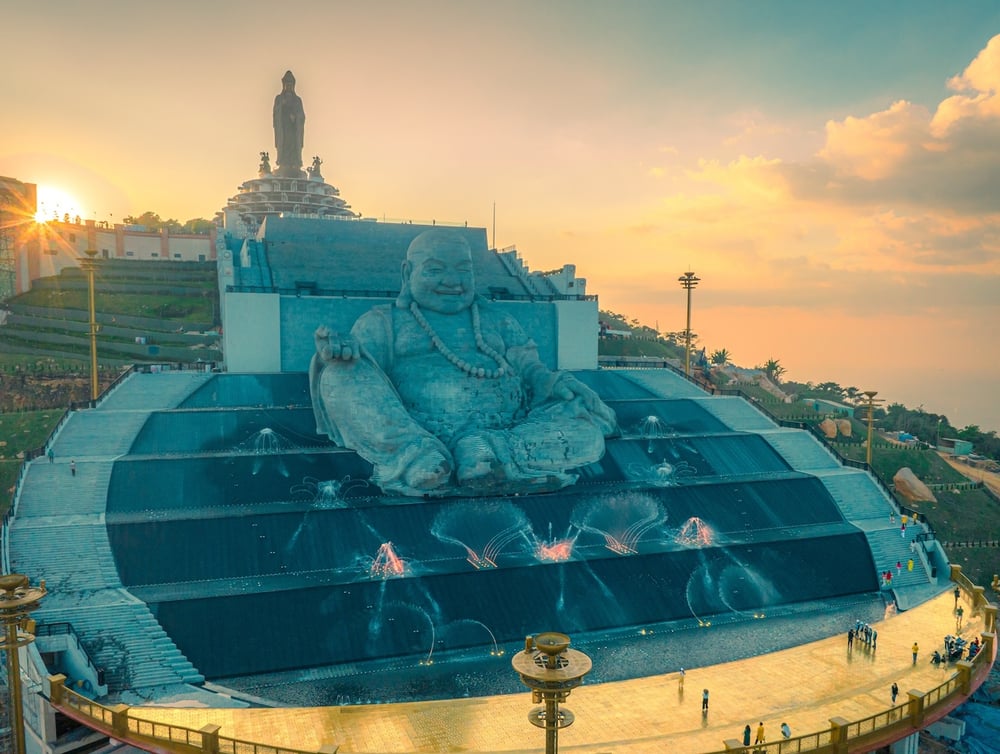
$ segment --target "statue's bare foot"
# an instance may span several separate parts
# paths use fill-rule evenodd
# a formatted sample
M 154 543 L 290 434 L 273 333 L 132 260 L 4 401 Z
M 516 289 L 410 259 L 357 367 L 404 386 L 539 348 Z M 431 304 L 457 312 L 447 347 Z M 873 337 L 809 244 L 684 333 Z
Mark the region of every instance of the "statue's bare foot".
M 498 456 L 491 444 L 484 434 L 472 434 L 459 440 L 455 447 L 455 458 L 458 467 L 456 477 L 460 485 L 474 487 L 489 487 L 506 480 L 506 466 Z
M 432 491 L 447 483 L 450 478 L 452 470 L 451 462 L 443 454 L 436 450 L 431 450 L 415 460 L 404 474 L 404 481 L 411 488 L 423 491 Z

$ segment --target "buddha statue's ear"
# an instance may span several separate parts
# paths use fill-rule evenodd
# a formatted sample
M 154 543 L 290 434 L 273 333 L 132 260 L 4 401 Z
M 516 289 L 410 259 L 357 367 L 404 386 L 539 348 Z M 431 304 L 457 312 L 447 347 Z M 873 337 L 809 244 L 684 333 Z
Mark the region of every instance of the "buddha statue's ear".
M 396 307 L 404 309 L 408 309 L 413 301 L 410 291 L 410 287 L 409 283 L 412 270 L 412 263 L 407 259 L 401 264 L 401 272 L 402 282 L 401 289 L 396 301 Z

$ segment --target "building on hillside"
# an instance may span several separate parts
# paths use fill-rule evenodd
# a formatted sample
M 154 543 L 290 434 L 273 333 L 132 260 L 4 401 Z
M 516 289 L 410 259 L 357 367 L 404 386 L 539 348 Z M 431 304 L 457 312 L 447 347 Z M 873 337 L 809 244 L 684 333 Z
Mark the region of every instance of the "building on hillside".
M 60 274 L 63 269 L 76 267 L 87 249 L 96 249 L 99 258 L 107 259 L 211 262 L 216 260 L 216 227 L 212 227 L 208 234 L 175 233 L 166 229 L 151 231 L 141 226 L 116 224 L 66 215 L 61 219 L 37 221 L 37 186 L 11 178 L 0 177 L 0 301 L 28 291 L 35 280 Z
M 38 255 L 38 240 L 35 232 L 35 215 L 37 211 L 37 188 L 35 184 L 26 183 L 10 177 L 0 176 L 0 302 L 27 288 L 20 287 L 30 285 L 30 279 L 22 283 L 27 274 L 26 261 Z
M 937 445 L 937 450 L 948 453 L 955 456 L 968 456 L 973 450 L 973 443 L 969 441 L 955 438 L 939 438 Z
M 36 259 L 29 259 L 30 280 L 58 274 L 63 268 L 76 266 L 87 249 L 97 250 L 99 259 L 112 259 L 158 261 L 210 262 L 216 260 L 216 230 L 214 225 L 208 234 L 177 233 L 164 228 L 160 230 L 148 230 L 143 226 L 106 223 L 102 221 L 73 219 L 59 220 L 38 223 L 37 230 L 39 252 Z
M 807 399 L 807 402 L 811 402 L 813 409 L 818 412 L 834 414 L 844 416 L 852 416 L 856 408 L 839 402 L 826 399 L 817 398 Z

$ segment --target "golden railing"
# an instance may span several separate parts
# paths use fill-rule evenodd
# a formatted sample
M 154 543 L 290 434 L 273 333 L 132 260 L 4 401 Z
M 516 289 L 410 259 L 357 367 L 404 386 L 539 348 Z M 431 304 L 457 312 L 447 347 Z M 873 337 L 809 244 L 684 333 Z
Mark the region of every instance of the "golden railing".
M 104 706 L 65 687 L 66 676 L 62 675 L 49 676 L 49 700 L 53 707 L 91 728 L 148 751 L 167 751 L 179 754 L 335 754 L 338 747 L 331 745 L 321 747 L 318 751 L 282 747 L 219 736 L 219 726 L 209 725 L 196 729 L 139 718 L 132 715 L 132 708 L 127 705 Z

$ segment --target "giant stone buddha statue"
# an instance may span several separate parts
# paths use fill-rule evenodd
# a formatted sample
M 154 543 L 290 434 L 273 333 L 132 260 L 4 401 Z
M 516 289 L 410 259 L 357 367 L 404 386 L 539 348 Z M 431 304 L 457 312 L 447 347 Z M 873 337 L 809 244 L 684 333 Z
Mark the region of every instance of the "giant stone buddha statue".
M 374 464 L 373 481 L 387 493 L 407 495 L 481 495 L 549 491 L 577 481 L 571 470 L 602 458 L 605 438 L 616 430 L 616 417 L 596 393 L 568 373 L 549 370 L 538 358 L 536 345 L 511 316 L 476 295 L 471 250 L 461 233 L 440 229 L 423 232 L 410 243 L 402 269 L 402 290 L 395 304 L 377 306 L 359 318 L 348 335 L 338 335 L 322 325 L 315 333 L 316 351 L 310 367 L 310 385 L 318 430 Z

